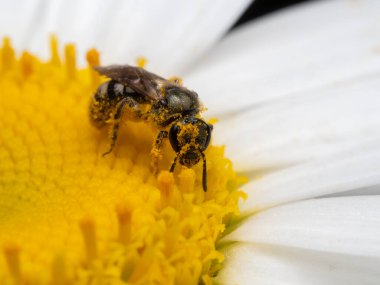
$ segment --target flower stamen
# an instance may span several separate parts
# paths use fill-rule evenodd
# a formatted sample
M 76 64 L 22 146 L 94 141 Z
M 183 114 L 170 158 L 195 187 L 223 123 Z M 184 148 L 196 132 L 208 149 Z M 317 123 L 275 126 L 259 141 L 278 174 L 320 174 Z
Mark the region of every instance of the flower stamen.
M 64 258 L 62 258 L 64 257 L 60 255 L 56 257 L 52 264 L 51 272 L 52 270 L 51 277 L 51 285 L 62 285 L 69 284 L 68 281 L 66 269 L 66 263 Z
M 168 171 L 161 171 L 159 175 L 157 179 L 158 179 L 159 189 L 161 194 L 161 198 L 162 208 L 164 208 L 170 205 L 171 205 L 174 193 L 174 179 L 173 174 Z
M 25 79 L 34 72 L 34 61 L 33 56 L 29 53 L 24 51 L 21 57 L 21 61 L 22 73 L 24 79 Z
M 16 284 L 18 284 L 21 282 L 22 278 L 20 262 L 20 247 L 15 244 L 10 243 L 6 245 L 5 245 L 3 250 L 6 262 L 7 263 L 9 272 L 13 279 Z
M 75 78 L 76 72 L 76 56 L 75 45 L 71 44 L 67 44 L 65 47 L 65 61 L 67 72 L 68 78 L 71 79 Z
M 59 56 L 58 47 L 58 42 L 56 36 L 51 36 L 50 39 L 50 49 L 51 57 L 50 61 L 52 65 L 58 66 L 61 65 L 61 61 Z
M 145 67 L 147 63 L 147 59 L 144 57 L 140 57 L 142 56 L 138 57 L 136 61 L 136 65 L 141 68 L 144 68 Z
M 89 68 L 90 66 L 91 79 L 94 87 L 96 88 L 96 86 L 100 84 L 100 77 L 98 73 L 92 67 L 101 65 L 100 64 L 100 59 L 98 51 L 95 49 L 91 49 L 87 52 L 86 57 L 86 58 Z
M 80 228 L 82 233 L 86 254 L 88 264 L 89 263 L 95 259 L 96 259 L 98 250 L 97 249 L 96 234 L 95 221 L 90 217 L 85 217 L 87 218 L 83 218 L 80 222 Z
M 133 212 L 133 207 L 131 204 L 123 203 L 125 204 L 121 204 L 116 207 L 116 211 L 118 219 L 118 223 L 119 229 L 118 234 L 118 238 L 120 242 L 126 244 L 130 241 L 131 231 L 131 223 Z
M 2 66 L 2 70 L 5 71 L 11 69 L 15 61 L 15 53 L 13 48 L 12 48 L 10 39 L 7 37 L 6 36 L 3 40 L 3 46 L 1 51 L 2 59 L 1 57 Z

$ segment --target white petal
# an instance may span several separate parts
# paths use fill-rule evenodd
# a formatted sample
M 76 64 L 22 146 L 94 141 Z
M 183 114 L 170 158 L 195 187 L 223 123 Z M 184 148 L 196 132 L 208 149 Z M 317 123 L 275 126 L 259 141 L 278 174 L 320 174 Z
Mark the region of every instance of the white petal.
M 225 237 L 225 241 L 237 241 L 264 244 L 277 245 L 344 254 L 349 255 L 373 257 L 380 258 L 380 196 L 354 196 L 352 197 L 340 197 L 310 200 L 277 207 L 261 212 L 249 217 L 233 232 Z
M 28 1 L 1 1 L 0 18 L 0 38 L 5 36 L 12 37 L 13 44 L 17 47 L 25 47 L 28 37 L 32 34 L 35 27 L 39 19 L 37 15 L 38 15 L 39 11 L 43 9 L 43 0 L 34 0 Z
M 358 189 L 350 190 L 333 194 L 324 195 L 319 198 L 322 198 L 332 197 L 351 196 L 372 195 L 380 195 L 380 185 L 373 185 L 371 186 Z
M 248 199 L 241 207 L 246 211 L 255 211 L 276 205 L 304 199 L 353 190 L 366 188 L 371 186 L 380 185 L 380 140 L 375 140 L 370 143 L 361 145 L 349 151 L 344 151 L 333 156 L 329 156 L 296 166 L 287 168 L 251 181 L 243 188 L 248 194 Z
M 199 0 L 193 1 L 176 1 L 172 0 L 156 1 L 152 0 L 136 1 L 114 0 L 110 1 L 96 0 L 55 0 L 53 1 L 43 1 L 40 9 L 30 9 L 31 15 L 27 14 L 27 9 L 21 9 L 26 13 L 18 13 L 17 8 L 26 4 L 33 7 L 32 3 L 37 5 L 38 1 L 20 1 L 13 3 L 3 3 L 0 15 L 0 36 L 6 33 L 16 37 L 15 41 L 19 49 L 28 48 L 34 52 L 48 56 L 48 45 L 47 40 L 50 33 L 56 33 L 62 42 L 73 42 L 77 43 L 79 54 L 83 55 L 86 50 L 94 46 L 100 49 L 104 63 L 133 63 L 138 56 L 148 57 L 150 69 L 163 73 L 177 72 L 189 65 L 216 42 L 228 29 L 249 3 L 250 0 L 228 1 L 230 0 L 212 1 Z M 13 35 L 12 23 L 21 31 Z M 8 17 L 3 19 L 2 15 L 12 15 L 11 22 Z M 28 37 L 27 43 L 23 44 L 26 39 L 17 37 Z M 30 33 L 30 38 L 26 34 L 25 29 Z
M 258 108 L 254 108 L 248 112 L 223 120 L 215 126 L 214 138 L 216 143 L 227 145 L 227 154 L 236 164 L 239 170 L 259 170 L 283 167 L 309 161 L 357 146 L 368 140 L 380 137 L 380 97 L 377 92 L 380 88 L 380 76 L 359 79 L 296 95 L 291 99 L 277 101 Z
M 290 97 L 301 93 L 306 95 L 313 90 L 340 83 L 348 82 L 352 79 L 374 75 L 380 73 L 380 27 L 379 23 L 380 7 L 380 1 L 360 0 L 356 1 L 346 0 L 332 0 L 320 2 L 319 1 L 289 9 L 265 18 L 261 21 L 252 23 L 227 36 L 223 42 L 206 57 L 200 66 L 186 77 L 186 84 L 198 91 L 209 110 L 211 115 L 219 115 L 253 107 L 260 103 L 268 102 L 276 98 Z
M 351 256 L 336 254 L 311 251 L 291 248 L 248 244 L 242 244 L 238 243 L 225 251 L 226 256 L 226 260 L 222 270 L 217 277 L 218 284 L 261 285 L 341 285 L 376 285 L 380 283 L 379 258 L 374 258 Z

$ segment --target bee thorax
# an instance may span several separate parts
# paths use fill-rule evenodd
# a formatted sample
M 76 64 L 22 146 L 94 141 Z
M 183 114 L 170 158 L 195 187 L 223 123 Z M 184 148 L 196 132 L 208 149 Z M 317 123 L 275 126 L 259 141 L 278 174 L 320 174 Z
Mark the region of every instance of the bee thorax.
M 175 113 L 186 113 L 188 114 L 193 113 L 197 113 L 199 110 L 199 102 L 197 94 L 193 92 L 188 90 L 184 90 L 177 87 L 172 87 L 166 90 L 166 97 L 167 107 L 170 112 Z

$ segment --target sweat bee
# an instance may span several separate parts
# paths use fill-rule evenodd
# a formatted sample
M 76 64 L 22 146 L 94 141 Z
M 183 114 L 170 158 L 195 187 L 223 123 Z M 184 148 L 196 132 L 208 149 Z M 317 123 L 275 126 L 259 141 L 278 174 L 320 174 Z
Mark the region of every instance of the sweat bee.
M 170 172 L 174 171 L 177 161 L 182 165 L 189 167 L 196 165 L 202 158 L 203 168 L 202 182 L 203 190 L 207 192 L 206 158 L 204 153 L 210 142 L 213 126 L 205 122 L 200 116 L 202 106 L 196 93 L 182 86 L 178 82 L 165 79 L 142 68 L 126 65 L 113 65 L 104 67 L 93 67 L 98 73 L 111 79 L 100 85 L 92 98 L 89 109 L 90 119 L 93 125 L 99 129 L 104 127 L 110 122 L 110 148 L 103 156 L 111 153 L 115 145 L 121 120 L 124 115 L 128 115 L 128 119 L 148 122 L 158 129 L 158 134 L 151 151 L 152 157 L 151 167 L 156 173 L 163 140 L 169 138 L 171 146 L 176 153 L 174 160 L 170 168 Z

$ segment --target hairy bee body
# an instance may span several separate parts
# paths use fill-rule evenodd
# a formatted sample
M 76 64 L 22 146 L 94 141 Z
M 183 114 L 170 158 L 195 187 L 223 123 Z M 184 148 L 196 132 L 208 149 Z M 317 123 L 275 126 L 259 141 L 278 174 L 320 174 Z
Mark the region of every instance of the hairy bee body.
M 184 92 L 175 87 L 171 87 L 163 90 L 165 94 L 161 100 L 150 100 L 127 86 L 120 83 L 114 80 L 110 80 L 100 85 L 93 97 L 90 106 L 90 117 L 92 124 L 98 128 L 104 127 L 111 118 L 112 113 L 115 109 L 118 103 L 124 99 L 127 99 L 129 103 L 129 108 L 133 108 L 139 104 L 139 112 L 135 111 L 135 116 L 128 119 L 147 120 L 154 124 L 157 128 L 164 128 L 175 119 L 188 115 L 195 115 L 199 113 L 200 109 L 200 104 L 196 93 Z M 148 105 L 142 108 L 143 104 Z
M 203 189 L 207 191 L 206 176 L 206 161 L 204 153 L 210 141 L 212 126 L 203 121 L 199 115 L 202 107 L 197 94 L 178 84 L 162 78 L 141 68 L 126 65 L 122 66 L 96 67 L 95 69 L 101 74 L 112 79 L 100 85 L 91 100 L 89 110 L 90 120 L 95 127 L 100 129 L 110 124 L 110 135 L 111 139 L 110 148 L 104 155 L 112 152 L 117 138 L 119 126 L 122 118 L 130 120 L 145 121 L 160 131 L 153 145 L 152 153 L 152 168 L 156 172 L 163 140 L 168 137 L 173 149 L 177 154 L 170 171 L 174 171 L 177 159 L 184 166 L 191 167 L 203 159 Z
M 112 112 L 114 111 L 118 103 L 124 98 L 130 97 L 134 101 L 140 104 L 147 104 L 150 102 L 148 100 L 123 84 L 121 84 L 114 80 L 109 80 L 99 86 L 96 92 L 93 96 L 91 100 L 89 111 L 90 115 L 90 120 L 94 126 L 100 129 L 107 125 L 107 121 L 111 119 Z

